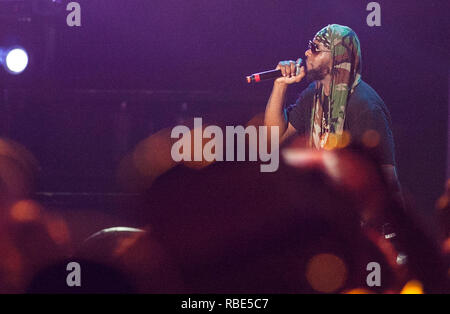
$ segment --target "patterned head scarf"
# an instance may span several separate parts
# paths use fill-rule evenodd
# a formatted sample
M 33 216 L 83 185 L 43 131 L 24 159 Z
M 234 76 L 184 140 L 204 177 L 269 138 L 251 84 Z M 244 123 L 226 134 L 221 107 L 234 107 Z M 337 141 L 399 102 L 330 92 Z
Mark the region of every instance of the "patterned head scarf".
M 342 139 L 345 117 L 347 102 L 349 96 L 354 90 L 361 80 L 361 53 L 359 40 L 355 32 L 348 27 L 336 24 L 332 24 L 325 27 L 318 32 L 314 39 L 322 43 L 325 47 L 331 51 L 332 57 L 332 62 L 330 94 L 328 98 L 328 104 L 324 103 L 325 96 L 323 86 L 317 82 L 311 119 L 310 146 L 314 146 L 317 148 L 324 148 L 333 137 L 335 146 L 339 146 L 339 143 Z

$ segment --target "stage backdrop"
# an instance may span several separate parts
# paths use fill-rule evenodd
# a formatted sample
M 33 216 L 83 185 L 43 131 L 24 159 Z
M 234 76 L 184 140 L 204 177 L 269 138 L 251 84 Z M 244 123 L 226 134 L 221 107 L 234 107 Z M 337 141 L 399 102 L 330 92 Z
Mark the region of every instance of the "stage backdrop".
M 400 179 L 407 193 L 413 196 L 422 210 L 431 211 L 438 196 L 443 191 L 446 175 L 448 92 L 448 19 L 449 1 L 377 1 L 381 8 L 381 26 L 370 27 L 366 20 L 369 13 L 366 8 L 370 1 L 332 0 L 259 1 L 163 0 L 81 0 L 81 27 L 68 27 L 66 21 L 67 11 L 60 10 L 54 14 L 32 13 L 32 20 L 18 22 L 4 13 L 0 18 L 1 27 L 0 46 L 20 44 L 30 52 L 30 67 L 21 75 L 13 77 L 2 70 L 0 75 L 2 92 L 2 132 L 30 148 L 41 162 L 44 176 L 40 189 L 45 190 L 112 190 L 116 188 L 110 179 L 121 155 L 146 136 L 177 121 L 184 115 L 195 114 L 225 123 L 242 123 L 264 109 L 271 87 L 270 82 L 248 87 L 244 81 L 245 75 L 273 68 L 281 60 L 303 57 L 308 42 L 319 29 L 330 23 L 348 25 L 356 31 L 361 41 L 363 62 L 363 79 L 375 88 L 391 111 Z M 296 96 L 307 84 L 302 83 L 290 88 L 289 101 L 294 102 Z

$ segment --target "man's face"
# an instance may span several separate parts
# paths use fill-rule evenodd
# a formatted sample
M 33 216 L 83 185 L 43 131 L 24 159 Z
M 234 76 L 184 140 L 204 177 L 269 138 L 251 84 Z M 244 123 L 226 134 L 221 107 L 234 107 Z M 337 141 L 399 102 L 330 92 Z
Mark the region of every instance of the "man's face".
M 310 48 L 305 52 L 306 60 L 307 80 L 310 82 L 318 80 L 322 80 L 331 72 L 332 62 L 332 56 L 330 50 L 328 49 L 321 43 L 314 38 L 314 42 L 318 47 L 319 52 L 313 53 Z

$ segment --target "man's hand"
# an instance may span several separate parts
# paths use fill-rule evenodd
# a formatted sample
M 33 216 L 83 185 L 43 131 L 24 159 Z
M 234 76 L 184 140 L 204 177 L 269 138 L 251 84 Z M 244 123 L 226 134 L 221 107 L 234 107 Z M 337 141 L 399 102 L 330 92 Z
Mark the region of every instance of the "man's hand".
M 277 84 L 284 84 L 289 85 L 294 83 L 298 83 L 304 78 L 306 74 L 304 66 L 300 67 L 300 70 L 298 75 L 296 75 L 296 64 L 294 61 L 290 60 L 288 61 L 282 61 L 277 65 L 276 70 L 280 69 L 282 73 L 283 76 L 276 79 L 275 82 Z

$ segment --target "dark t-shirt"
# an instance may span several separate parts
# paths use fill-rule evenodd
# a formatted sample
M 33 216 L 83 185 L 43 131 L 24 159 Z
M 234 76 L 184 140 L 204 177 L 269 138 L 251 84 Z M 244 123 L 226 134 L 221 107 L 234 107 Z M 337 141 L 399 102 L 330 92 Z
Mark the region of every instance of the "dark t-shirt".
M 377 132 L 379 136 L 379 143 L 375 148 L 382 164 L 388 164 L 395 165 L 394 141 L 391 129 L 391 119 L 389 111 L 383 101 L 373 88 L 363 81 L 361 81 L 350 96 L 347 104 L 346 113 L 346 117 L 344 123 L 344 129 L 350 132 L 352 138 L 352 142 L 361 142 L 366 131 L 373 130 Z M 288 120 L 295 128 L 300 135 L 309 135 L 311 123 L 311 113 L 315 89 L 315 83 L 311 83 L 300 95 L 296 103 L 286 108 L 286 115 Z

